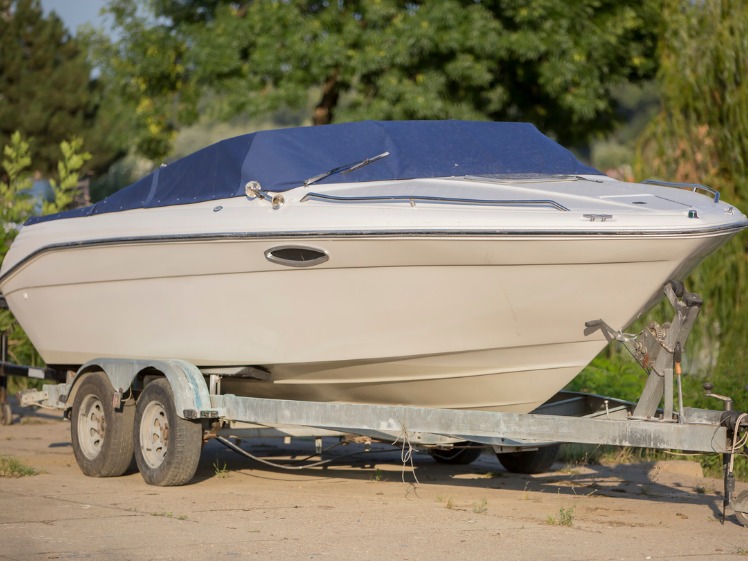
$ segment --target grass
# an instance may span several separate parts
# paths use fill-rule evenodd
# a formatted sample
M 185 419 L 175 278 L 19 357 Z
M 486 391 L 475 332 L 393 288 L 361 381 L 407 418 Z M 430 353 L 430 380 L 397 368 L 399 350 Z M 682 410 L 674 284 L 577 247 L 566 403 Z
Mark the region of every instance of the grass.
M 444 503 L 446 508 L 451 510 L 455 508 L 455 503 L 451 497 L 445 497 L 440 495 L 436 497 L 437 502 Z
M 39 473 L 35 468 L 31 467 L 12 457 L 0 457 L 0 477 L 8 477 L 17 478 L 36 475 Z
M 188 519 L 189 518 L 185 515 L 181 515 L 175 516 L 173 512 L 167 511 L 163 511 L 165 512 L 157 512 L 151 513 L 151 516 L 157 517 L 176 518 L 177 520 L 184 521 Z
M 497 472 L 489 471 L 483 475 L 484 478 L 491 479 L 496 479 L 501 478 L 505 476 L 505 472 Z
M 700 463 L 706 477 L 722 479 L 722 456 L 718 454 L 696 454 L 680 456 L 666 451 L 652 449 L 595 445 L 573 444 L 565 444 L 562 448 L 558 459 L 564 463 L 566 472 L 570 472 L 576 467 L 586 465 L 598 465 L 623 464 L 664 461 L 676 459 L 684 459 Z M 735 456 L 734 468 L 735 476 L 738 481 L 748 482 L 748 457 L 743 453 Z
M 216 459 L 213 464 L 214 472 L 216 477 L 221 478 L 226 478 L 230 477 L 231 473 L 227 468 L 227 464 L 224 462 L 222 467 Z
M 488 511 L 487 504 L 488 506 L 487 500 L 484 498 L 479 501 L 473 504 L 473 513 L 478 514 L 484 514 Z
M 574 507 L 565 508 L 561 507 L 557 515 L 549 514 L 545 522 L 549 525 L 554 525 L 570 527 L 573 526 Z
M 377 481 L 377 482 L 386 480 L 386 478 L 383 471 L 382 470 L 377 468 L 373 474 L 371 476 L 371 481 Z

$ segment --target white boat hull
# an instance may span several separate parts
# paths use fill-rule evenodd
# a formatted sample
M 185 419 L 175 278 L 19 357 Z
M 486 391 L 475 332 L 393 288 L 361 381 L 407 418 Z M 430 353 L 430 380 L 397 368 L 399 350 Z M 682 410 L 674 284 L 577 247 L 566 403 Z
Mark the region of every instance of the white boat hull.
M 668 279 L 681 278 L 732 232 L 687 235 L 538 235 L 428 236 L 352 235 L 304 237 L 300 244 L 327 252 L 330 260 L 313 268 L 287 268 L 266 261 L 266 250 L 292 242 L 269 236 L 94 244 L 41 253 L 5 281 L 3 292 L 48 365 L 78 365 L 95 358 L 182 358 L 202 367 L 253 365 L 268 370 L 269 380 L 223 379 L 223 392 L 249 396 L 529 412 L 567 384 L 606 344 L 600 333 L 585 337 L 584 322 L 601 318 L 615 326 L 626 327 L 657 298 Z

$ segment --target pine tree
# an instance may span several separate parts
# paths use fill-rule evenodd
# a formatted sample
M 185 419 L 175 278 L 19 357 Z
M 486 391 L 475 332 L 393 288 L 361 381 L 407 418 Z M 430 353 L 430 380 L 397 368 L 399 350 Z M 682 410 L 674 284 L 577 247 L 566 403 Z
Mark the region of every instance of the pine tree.
M 112 141 L 103 142 L 101 133 L 100 84 L 91 78 L 91 66 L 86 59 L 87 53 L 78 40 L 70 35 L 59 18 L 53 12 L 45 18 L 39 0 L 0 0 L 0 146 L 7 145 L 13 132 L 20 131 L 25 137 L 35 139 L 30 148 L 34 169 L 47 175 L 55 170 L 60 142 L 73 136 L 82 136 L 88 145 L 97 145 L 97 157 L 93 164 L 94 168 L 105 168 L 119 152 Z

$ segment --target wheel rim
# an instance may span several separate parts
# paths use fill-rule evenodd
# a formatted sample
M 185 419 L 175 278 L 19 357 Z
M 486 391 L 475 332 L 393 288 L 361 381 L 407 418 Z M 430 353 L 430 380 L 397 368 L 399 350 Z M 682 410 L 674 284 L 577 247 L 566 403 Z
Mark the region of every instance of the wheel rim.
M 77 433 L 80 448 L 86 458 L 93 461 L 101 452 L 106 434 L 106 423 L 103 404 L 99 398 L 93 395 L 89 395 L 83 401 L 80 410 Z
M 160 403 L 156 401 L 152 401 L 145 408 L 142 415 L 140 426 L 140 446 L 143 458 L 150 468 L 157 468 L 163 463 L 168 449 L 169 437 L 169 427 L 168 418 L 164 406 Z

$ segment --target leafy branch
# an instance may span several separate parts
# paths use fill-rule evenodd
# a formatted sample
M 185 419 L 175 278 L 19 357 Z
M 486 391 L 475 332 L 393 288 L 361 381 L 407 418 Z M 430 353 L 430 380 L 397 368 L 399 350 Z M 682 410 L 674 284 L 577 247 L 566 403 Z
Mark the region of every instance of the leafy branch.
M 29 192 L 33 184 L 31 169 L 30 143 L 17 131 L 11 135 L 10 142 L 3 149 L 2 169 L 0 169 L 0 260 L 4 259 L 23 223 L 34 213 L 36 202 Z M 74 136 L 71 140 L 61 142 L 60 147 L 62 156 L 57 166 L 57 179 L 49 179 L 54 193 L 54 201 L 44 201 L 42 205 L 42 214 L 56 213 L 70 208 L 75 202 L 81 170 L 87 161 L 91 159 L 91 154 L 83 151 L 83 140 Z M 8 334 L 9 340 L 8 350 L 10 360 L 17 363 L 37 366 L 43 362 L 21 327 L 11 312 L 3 310 L 0 314 L 0 331 Z

